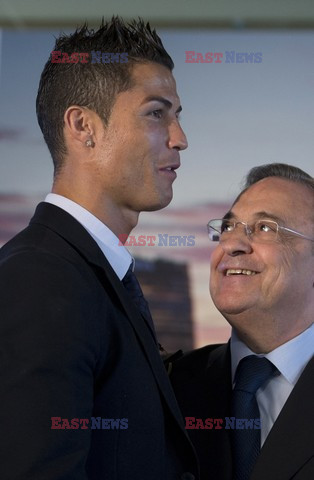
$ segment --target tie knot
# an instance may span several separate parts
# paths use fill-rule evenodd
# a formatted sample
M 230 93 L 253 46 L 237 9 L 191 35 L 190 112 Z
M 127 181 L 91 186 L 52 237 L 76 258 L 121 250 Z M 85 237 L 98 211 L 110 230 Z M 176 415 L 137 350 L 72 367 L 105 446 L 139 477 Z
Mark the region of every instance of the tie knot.
M 239 390 L 247 392 L 255 395 L 256 391 L 276 372 L 276 368 L 267 358 L 263 357 L 258 357 L 254 355 L 250 355 L 242 359 L 239 364 L 236 371 L 235 382 L 235 390 Z
M 123 276 L 122 282 L 125 287 L 129 292 L 133 298 L 133 299 L 143 297 L 143 293 L 139 283 L 133 271 L 133 265 L 132 262 L 127 272 L 124 277 Z

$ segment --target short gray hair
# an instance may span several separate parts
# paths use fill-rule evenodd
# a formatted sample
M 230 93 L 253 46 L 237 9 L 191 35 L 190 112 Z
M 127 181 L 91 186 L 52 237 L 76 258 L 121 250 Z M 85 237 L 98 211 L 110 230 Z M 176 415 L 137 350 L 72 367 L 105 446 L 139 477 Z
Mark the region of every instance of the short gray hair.
M 245 179 L 244 190 L 248 188 L 255 183 L 265 178 L 270 177 L 278 177 L 282 178 L 302 184 L 314 190 L 314 179 L 308 174 L 299 168 L 294 166 L 282 163 L 271 163 L 255 167 L 250 170 Z

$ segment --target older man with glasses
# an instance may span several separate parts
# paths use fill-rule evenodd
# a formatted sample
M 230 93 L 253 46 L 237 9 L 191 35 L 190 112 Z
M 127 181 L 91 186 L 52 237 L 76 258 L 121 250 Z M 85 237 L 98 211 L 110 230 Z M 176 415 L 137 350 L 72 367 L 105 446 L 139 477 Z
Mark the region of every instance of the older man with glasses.
M 248 175 L 245 187 L 223 219 L 215 219 L 208 222 L 209 239 L 217 243 L 211 259 L 210 293 L 216 306 L 232 327 L 231 339 L 226 345 L 211 345 L 187 354 L 173 363 L 171 376 L 174 388 L 186 422 L 186 426 L 200 458 L 202 479 L 229 480 L 309 480 L 314 479 L 314 291 L 314 179 L 298 168 L 283 164 L 270 164 L 254 168 Z

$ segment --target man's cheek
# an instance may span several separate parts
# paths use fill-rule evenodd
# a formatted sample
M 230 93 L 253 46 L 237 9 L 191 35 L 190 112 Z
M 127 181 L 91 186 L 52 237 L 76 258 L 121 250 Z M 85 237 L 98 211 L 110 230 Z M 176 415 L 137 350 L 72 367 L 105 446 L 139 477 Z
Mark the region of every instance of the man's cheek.
M 218 244 L 211 254 L 210 263 L 210 272 L 212 276 L 215 272 L 217 268 L 219 263 L 221 260 L 223 255 L 223 251 L 220 245 Z

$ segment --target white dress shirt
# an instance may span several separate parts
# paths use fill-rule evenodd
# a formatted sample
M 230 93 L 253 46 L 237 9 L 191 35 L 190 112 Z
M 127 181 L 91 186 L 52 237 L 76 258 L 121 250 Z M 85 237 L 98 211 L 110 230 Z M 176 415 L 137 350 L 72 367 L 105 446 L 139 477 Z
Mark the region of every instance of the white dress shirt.
M 134 260 L 126 248 L 121 243 L 118 238 L 109 228 L 90 212 L 78 204 L 67 198 L 58 194 L 50 193 L 45 197 L 45 202 L 55 205 L 67 212 L 79 222 L 88 232 L 96 242 L 106 257 L 108 261 L 120 280 L 124 277 L 132 261 L 134 267 Z
M 280 374 L 271 378 L 261 388 L 257 390 L 256 397 L 260 412 L 261 420 L 261 444 L 262 446 L 272 427 L 290 394 L 297 382 L 307 364 L 311 359 L 314 353 L 314 323 L 309 328 L 296 337 L 275 349 L 270 353 L 256 355 L 261 357 L 265 357 L 276 366 Z M 241 359 L 249 355 L 255 355 L 239 338 L 233 328 L 231 340 L 232 383 L 234 387 L 234 380 L 236 369 Z

